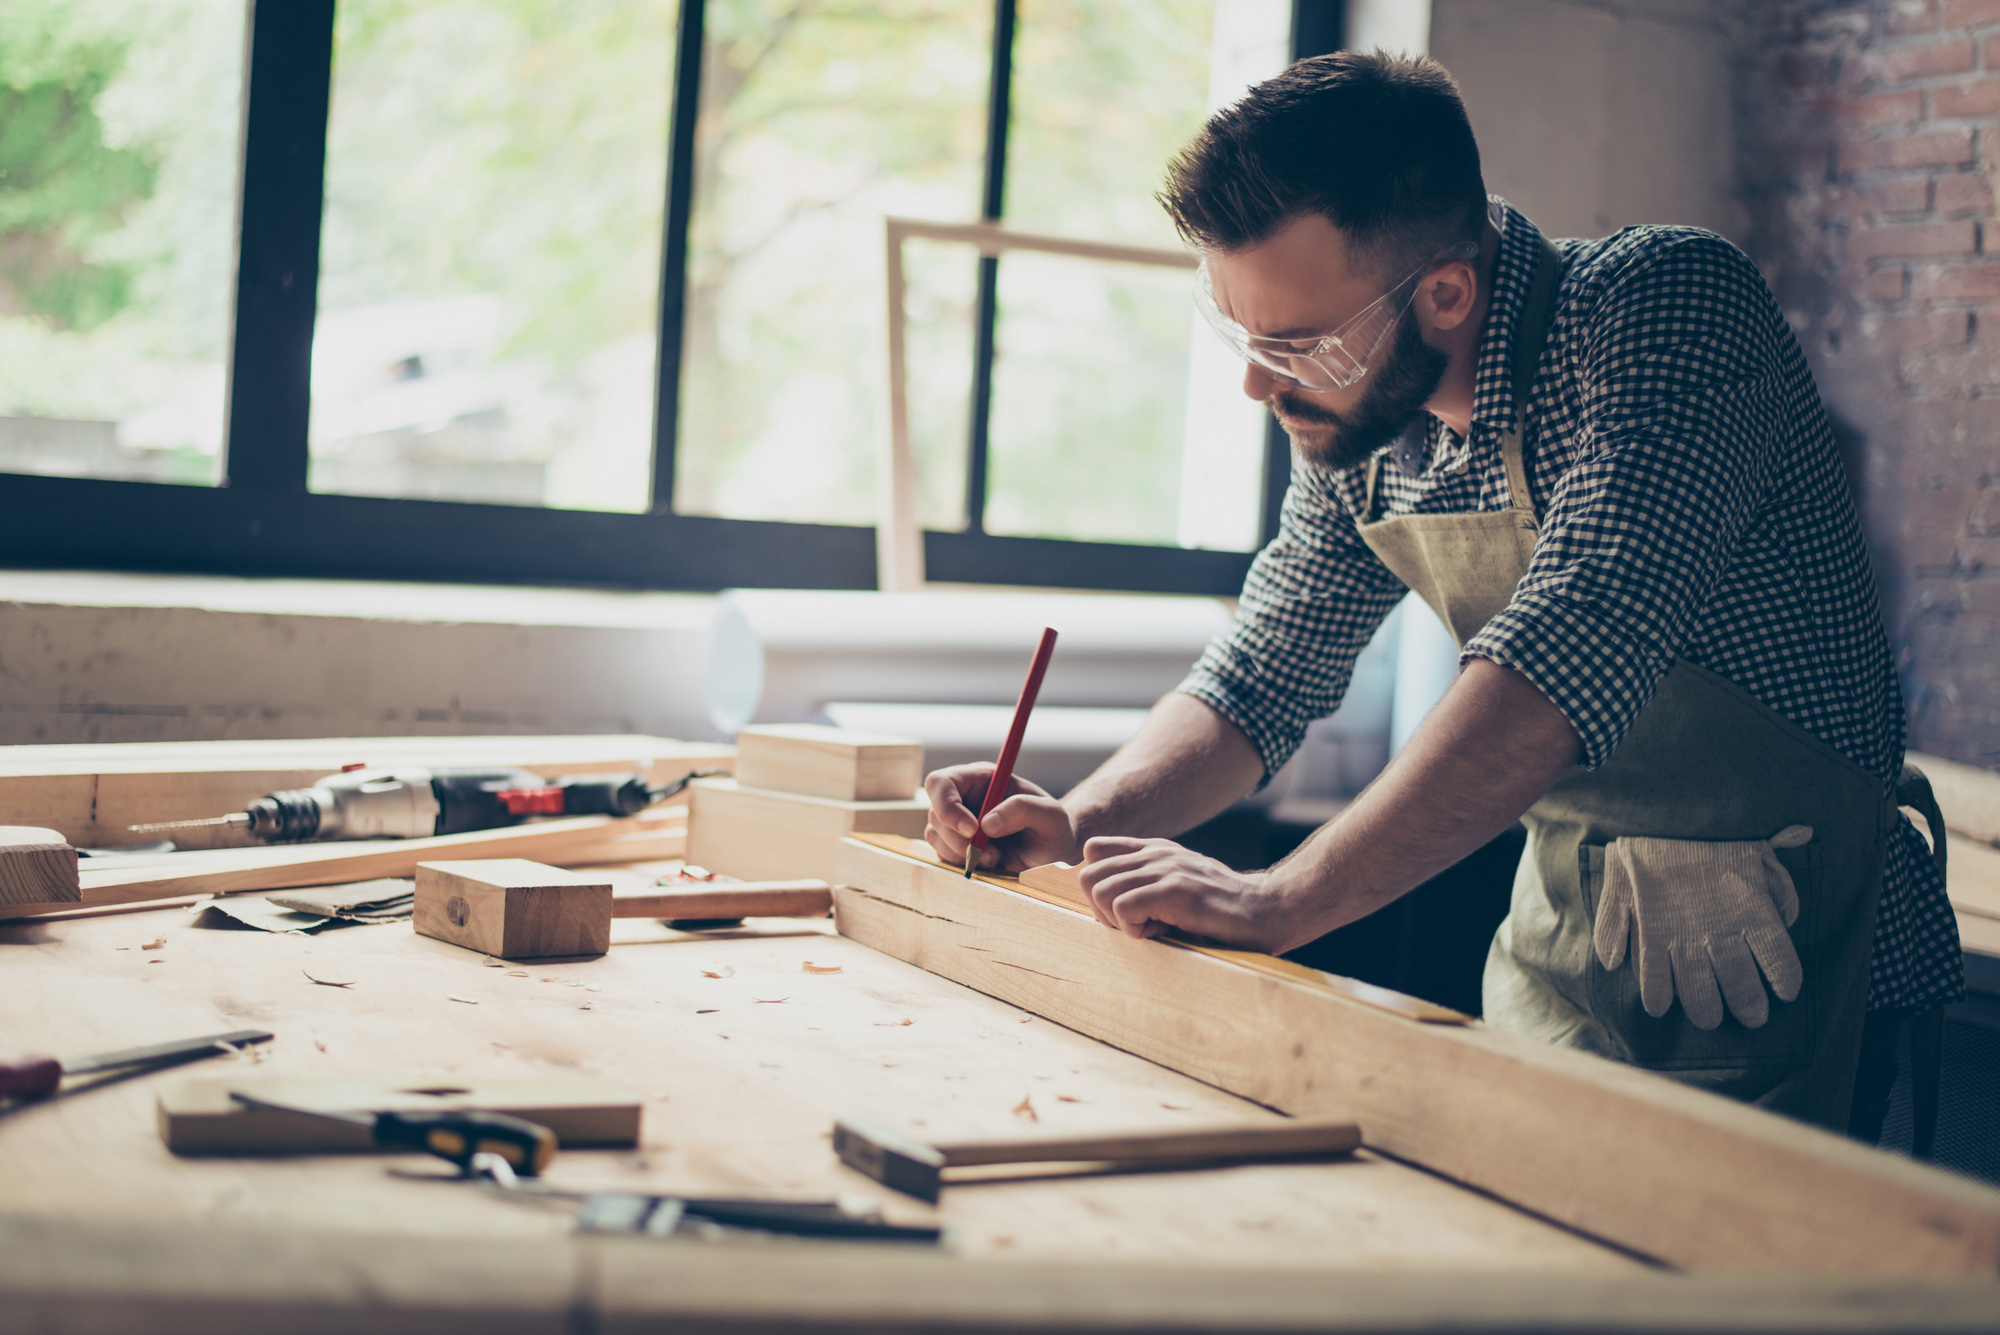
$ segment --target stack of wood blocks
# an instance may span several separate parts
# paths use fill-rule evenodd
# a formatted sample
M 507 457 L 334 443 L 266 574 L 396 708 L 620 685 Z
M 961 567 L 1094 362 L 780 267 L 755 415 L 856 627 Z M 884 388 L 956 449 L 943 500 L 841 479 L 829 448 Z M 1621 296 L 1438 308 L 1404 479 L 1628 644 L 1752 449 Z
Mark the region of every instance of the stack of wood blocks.
M 688 863 L 748 880 L 812 877 L 831 880 L 840 840 L 854 834 L 922 835 L 928 808 L 921 794 L 923 747 L 917 740 L 806 724 L 753 726 L 739 733 L 736 778 L 697 779 L 689 787 Z

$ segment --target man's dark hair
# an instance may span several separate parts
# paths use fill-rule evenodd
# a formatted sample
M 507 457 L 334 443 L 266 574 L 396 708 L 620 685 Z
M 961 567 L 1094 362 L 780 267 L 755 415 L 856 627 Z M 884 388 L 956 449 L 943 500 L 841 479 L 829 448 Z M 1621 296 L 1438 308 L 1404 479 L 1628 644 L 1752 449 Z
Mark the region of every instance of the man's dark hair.
M 1452 244 L 1479 239 L 1486 221 L 1486 199 L 1475 138 L 1454 81 L 1443 67 L 1427 56 L 1405 57 L 1378 51 L 1371 54 L 1347 51 L 1301 60 L 1213 116 L 1194 141 L 1172 161 L 1160 200 L 1187 242 L 1228 252 L 1259 243 L 1300 215 L 1321 213 L 1348 236 L 1356 264 L 1398 278 Z

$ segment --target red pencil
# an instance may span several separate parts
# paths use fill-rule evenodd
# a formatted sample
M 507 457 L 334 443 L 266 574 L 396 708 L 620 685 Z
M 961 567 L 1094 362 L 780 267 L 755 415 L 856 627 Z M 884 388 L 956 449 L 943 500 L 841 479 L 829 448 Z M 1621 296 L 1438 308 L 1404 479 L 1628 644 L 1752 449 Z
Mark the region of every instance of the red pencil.
M 980 828 L 974 834 L 968 848 L 964 874 L 969 879 L 978 850 L 988 847 L 990 841 L 983 828 L 983 820 L 1006 795 L 1028 720 L 1036 701 L 1057 637 L 1055 629 L 1045 627 L 1042 633 L 1018 700 L 1008 734 L 1002 748 L 979 813 Z

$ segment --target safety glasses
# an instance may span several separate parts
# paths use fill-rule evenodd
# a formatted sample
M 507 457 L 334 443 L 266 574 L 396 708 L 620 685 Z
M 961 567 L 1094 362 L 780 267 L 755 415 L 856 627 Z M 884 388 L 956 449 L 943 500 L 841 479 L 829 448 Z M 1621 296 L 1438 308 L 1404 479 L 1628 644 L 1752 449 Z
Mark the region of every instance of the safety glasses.
M 1415 297 L 1421 279 L 1443 263 L 1476 258 L 1480 248 L 1476 242 L 1465 242 L 1442 250 L 1351 319 L 1329 333 L 1308 339 L 1288 340 L 1254 336 L 1220 310 L 1215 298 L 1206 261 L 1197 269 L 1195 303 L 1209 326 L 1240 355 L 1285 385 L 1316 392 L 1341 391 L 1359 382 Z

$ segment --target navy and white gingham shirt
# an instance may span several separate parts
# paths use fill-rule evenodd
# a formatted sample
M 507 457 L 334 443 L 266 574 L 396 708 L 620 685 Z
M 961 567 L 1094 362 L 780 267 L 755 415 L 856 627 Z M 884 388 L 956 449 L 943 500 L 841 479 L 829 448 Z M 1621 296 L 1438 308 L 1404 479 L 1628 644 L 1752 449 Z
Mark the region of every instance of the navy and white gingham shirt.
M 1462 658 L 1481 657 L 1523 673 L 1562 712 L 1582 740 L 1586 769 L 1603 765 L 1678 659 L 1716 672 L 1893 786 L 1905 751 L 1905 714 L 1861 531 L 1824 410 L 1799 347 L 1756 267 L 1728 241 L 1697 228 L 1645 226 L 1591 241 L 1558 241 L 1564 267 L 1547 344 L 1529 394 L 1524 452 L 1540 533 L 1530 566 L 1510 604 L 1463 647 Z M 1295 458 L 1279 535 L 1253 562 L 1234 627 L 1211 644 L 1179 689 L 1209 703 L 1243 731 L 1273 774 L 1300 744 L 1308 724 L 1338 707 L 1357 655 L 1407 589 L 1358 536 L 1367 466 L 1332 470 Z M 1481 343 L 1469 442 L 1430 420 L 1383 461 L 1377 515 L 1498 511 L 1512 505 L 1499 439 L 1514 417 L 1512 337 L 1540 255 L 1540 232 L 1508 206 Z M 1956 920 L 1924 840 L 1905 818 L 1891 833 L 1871 965 L 1870 1008 L 1928 1007 L 1964 994 Z

